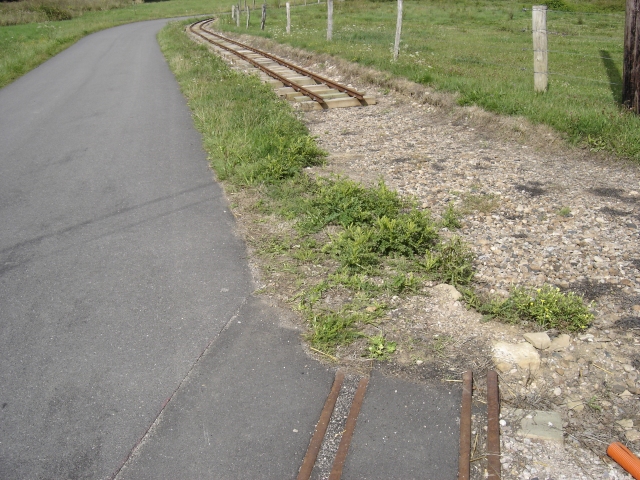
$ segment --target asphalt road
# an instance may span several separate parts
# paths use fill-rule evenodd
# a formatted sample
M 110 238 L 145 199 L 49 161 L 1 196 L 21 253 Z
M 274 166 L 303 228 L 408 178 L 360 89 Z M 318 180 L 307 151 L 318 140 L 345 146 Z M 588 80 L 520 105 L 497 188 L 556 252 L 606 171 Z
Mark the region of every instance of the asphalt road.
M 279 311 L 255 298 L 244 244 L 234 233 L 234 221 L 220 188 L 214 181 L 185 100 L 159 49 L 154 36 L 166 21 L 153 21 L 110 29 L 87 37 L 0 91 L 0 421 L 0 480 L 29 479 L 294 479 L 333 381 L 333 372 L 305 355 L 300 337 Z M 455 436 L 459 391 L 430 389 L 376 376 L 364 405 L 361 431 L 356 429 L 353 452 L 344 472 L 350 478 L 453 478 L 457 456 Z M 391 430 L 403 433 L 389 438 Z
M 177 388 L 203 350 L 245 302 L 252 289 L 243 243 L 234 234 L 234 223 L 220 188 L 215 184 L 183 96 L 158 47 L 155 36 L 164 20 L 118 27 L 91 35 L 0 91 L 0 351 L 0 479 L 39 478 L 107 478 L 113 473 L 154 419 L 166 398 Z

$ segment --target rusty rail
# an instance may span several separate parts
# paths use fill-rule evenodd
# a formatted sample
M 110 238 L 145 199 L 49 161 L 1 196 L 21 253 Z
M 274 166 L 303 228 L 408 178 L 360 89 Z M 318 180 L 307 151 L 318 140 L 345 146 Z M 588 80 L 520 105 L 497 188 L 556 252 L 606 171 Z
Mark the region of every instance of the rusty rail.
M 345 376 L 343 372 L 339 370 L 336 374 L 332 388 L 326 401 L 317 425 L 297 477 L 297 480 L 307 480 L 310 478 L 328 426 Z
M 488 421 L 487 444 L 487 456 L 488 460 L 487 464 L 488 480 L 500 480 L 501 476 L 500 449 L 500 436 L 499 413 L 500 411 L 498 377 L 497 372 L 490 370 L 487 373 L 487 409 Z
M 236 41 L 214 32 L 213 31 L 203 28 L 214 20 L 209 19 L 202 22 L 201 29 L 209 34 L 225 40 L 226 41 L 233 44 L 269 59 L 298 73 L 311 78 L 315 81 L 347 94 L 361 101 L 365 100 L 363 94 L 346 86 L 339 84 L 327 78 L 288 62 L 268 53 L 242 43 Z
M 324 108 L 326 108 L 326 103 L 324 99 L 318 95 L 298 84 L 276 73 L 247 56 L 229 47 L 207 37 L 194 28 L 206 21 L 199 21 L 189 26 L 189 30 L 195 35 L 210 43 L 230 52 L 259 69 L 268 75 L 276 79 L 300 93 L 319 103 Z M 211 35 L 215 35 L 206 30 L 202 30 Z
M 328 480 L 340 480 L 351 442 L 352 437 L 355 429 L 357 418 L 363 403 L 369 379 L 365 377 L 360 380 L 345 425 L 345 429 L 340 442 Z

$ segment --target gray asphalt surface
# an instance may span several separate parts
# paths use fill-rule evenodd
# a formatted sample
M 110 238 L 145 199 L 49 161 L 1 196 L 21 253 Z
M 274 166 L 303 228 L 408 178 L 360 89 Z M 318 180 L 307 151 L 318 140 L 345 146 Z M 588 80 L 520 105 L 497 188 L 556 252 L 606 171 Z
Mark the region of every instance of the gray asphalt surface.
M 401 480 L 421 479 L 434 480 L 451 480 L 457 478 L 458 468 L 459 425 L 461 389 L 456 387 L 436 386 L 427 387 L 393 378 L 388 378 L 375 371 L 371 376 L 343 473 L 343 479 L 348 480 L 394 479 Z
M 252 289 L 243 243 L 233 233 L 234 223 L 219 187 L 214 182 L 183 96 L 158 47 L 155 36 L 164 21 L 118 27 L 91 35 L 0 91 L 0 403 L 0 479 L 39 478 L 108 478 L 123 460 L 203 350 L 241 306 Z
M 304 354 L 299 333 L 284 322 L 282 313 L 251 296 L 253 288 L 243 242 L 234 235 L 234 222 L 219 186 L 214 182 L 185 101 L 157 46 L 155 35 L 165 20 L 118 27 L 91 35 L 0 91 L 0 407 L 0 479 L 135 479 L 294 479 L 333 381 L 333 373 Z M 458 405 L 460 395 L 373 376 L 354 439 L 353 453 L 344 470 L 347 478 L 411 478 L 429 462 L 422 478 L 444 478 L 458 455 L 450 438 L 425 437 L 422 407 L 427 406 L 429 434 L 441 428 L 450 437 L 456 426 L 457 408 L 440 406 L 453 396 L 449 405 Z M 380 433 L 404 431 L 403 439 Z

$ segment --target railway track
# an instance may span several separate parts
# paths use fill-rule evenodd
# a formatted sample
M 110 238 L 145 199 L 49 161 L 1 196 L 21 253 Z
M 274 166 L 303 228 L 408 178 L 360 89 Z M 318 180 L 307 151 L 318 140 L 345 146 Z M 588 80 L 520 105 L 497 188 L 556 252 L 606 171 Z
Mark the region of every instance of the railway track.
M 314 110 L 343 107 L 362 106 L 375 104 L 375 98 L 357 91 L 352 88 L 338 83 L 268 53 L 228 38 L 211 30 L 210 26 L 212 18 L 194 23 L 188 27 L 189 32 L 199 39 L 211 45 L 224 56 L 232 57 L 234 62 L 247 68 L 256 70 L 264 81 L 269 83 L 275 88 L 278 95 L 300 104 L 302 110 Z
M 296 480 L 307 480 L 321 478 L 332 480 L 340 480 L 343 474 L 361 408 L 366 401 L 374 402 L 376 397 L 366 400 L 369 377 L 347 379 L 342 371 L 338 370 L 331 390 L 326 400 Z M 471 437 L 472 419 L 473 373 L 469 371 L 463 375 L 459 428 L 460 432 L 457 480 L 471 480 L 471 463 L 484 458 L 486 477 L 490 480 L 500 480 L 501 476 L 499 426 L 499 398 L 498 377 L 495 371 L 487 371 L 487 433 L 485 454 L 472 459 Z M 430 479 L 443 477 L 425 458 L 419 477 Z M 327 443 L 331 436 L 331 425 L 337 425 L 339 432 L 339 443 L 334 442 L 333 449 Z M 320 451 L 334 460 L 330 464 L 318 462 Z M 419 422 L 438 422 L 424 412 L 419 417 L 425 416 Z M 428 442 L 440 442 L 440 438 L 427 435 L 421 441 Z M 335 412 L 338 403 L 342 403 L 341 411 Z M 376 407 L 379 414 L 385 412 L 384 408 Z M 348 476 L 354 476 L 352 470 Z M 370 418 L 364 421 L 375 421 Z M 344 385 L 349 383 L 345 391 Z M 474 443 L 473 452 L 477 448 Z

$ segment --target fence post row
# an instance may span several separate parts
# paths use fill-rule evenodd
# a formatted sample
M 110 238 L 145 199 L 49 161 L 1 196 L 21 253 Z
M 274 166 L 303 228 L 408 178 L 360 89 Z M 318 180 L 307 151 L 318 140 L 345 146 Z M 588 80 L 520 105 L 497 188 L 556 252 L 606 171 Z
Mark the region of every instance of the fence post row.
M 328 13 L 327 22 L 327 41 L 331 41 L 332 39 L 333 21 L 333 0 L 327 0 L 327 9 Z
M 400 44 L 402 26 L 403 4 L 403 0 L 398 0 L 397 11 L 397 21 L 395 39 L 393 55 L 394 61 L 398 59 Z
M 623 73 L 622 100 L 623 104 L 632 109 L 636 114 L 640 114 L 640 0 L 627 0 L 626 5 L 625 33 L 624 46 Z
M 263 30 L 265 29 L 266 17 L 266 3 L 263 3 L 262 8 L 261 26 L 261 30 Z
M 547 5 L 532 6 L 532 25 L 533 39 L 534 61 L 534 90 L 537 92 L 543 92 L 547 91 L 548 85 L 548 50 L 546 18 L 547 16 Z

